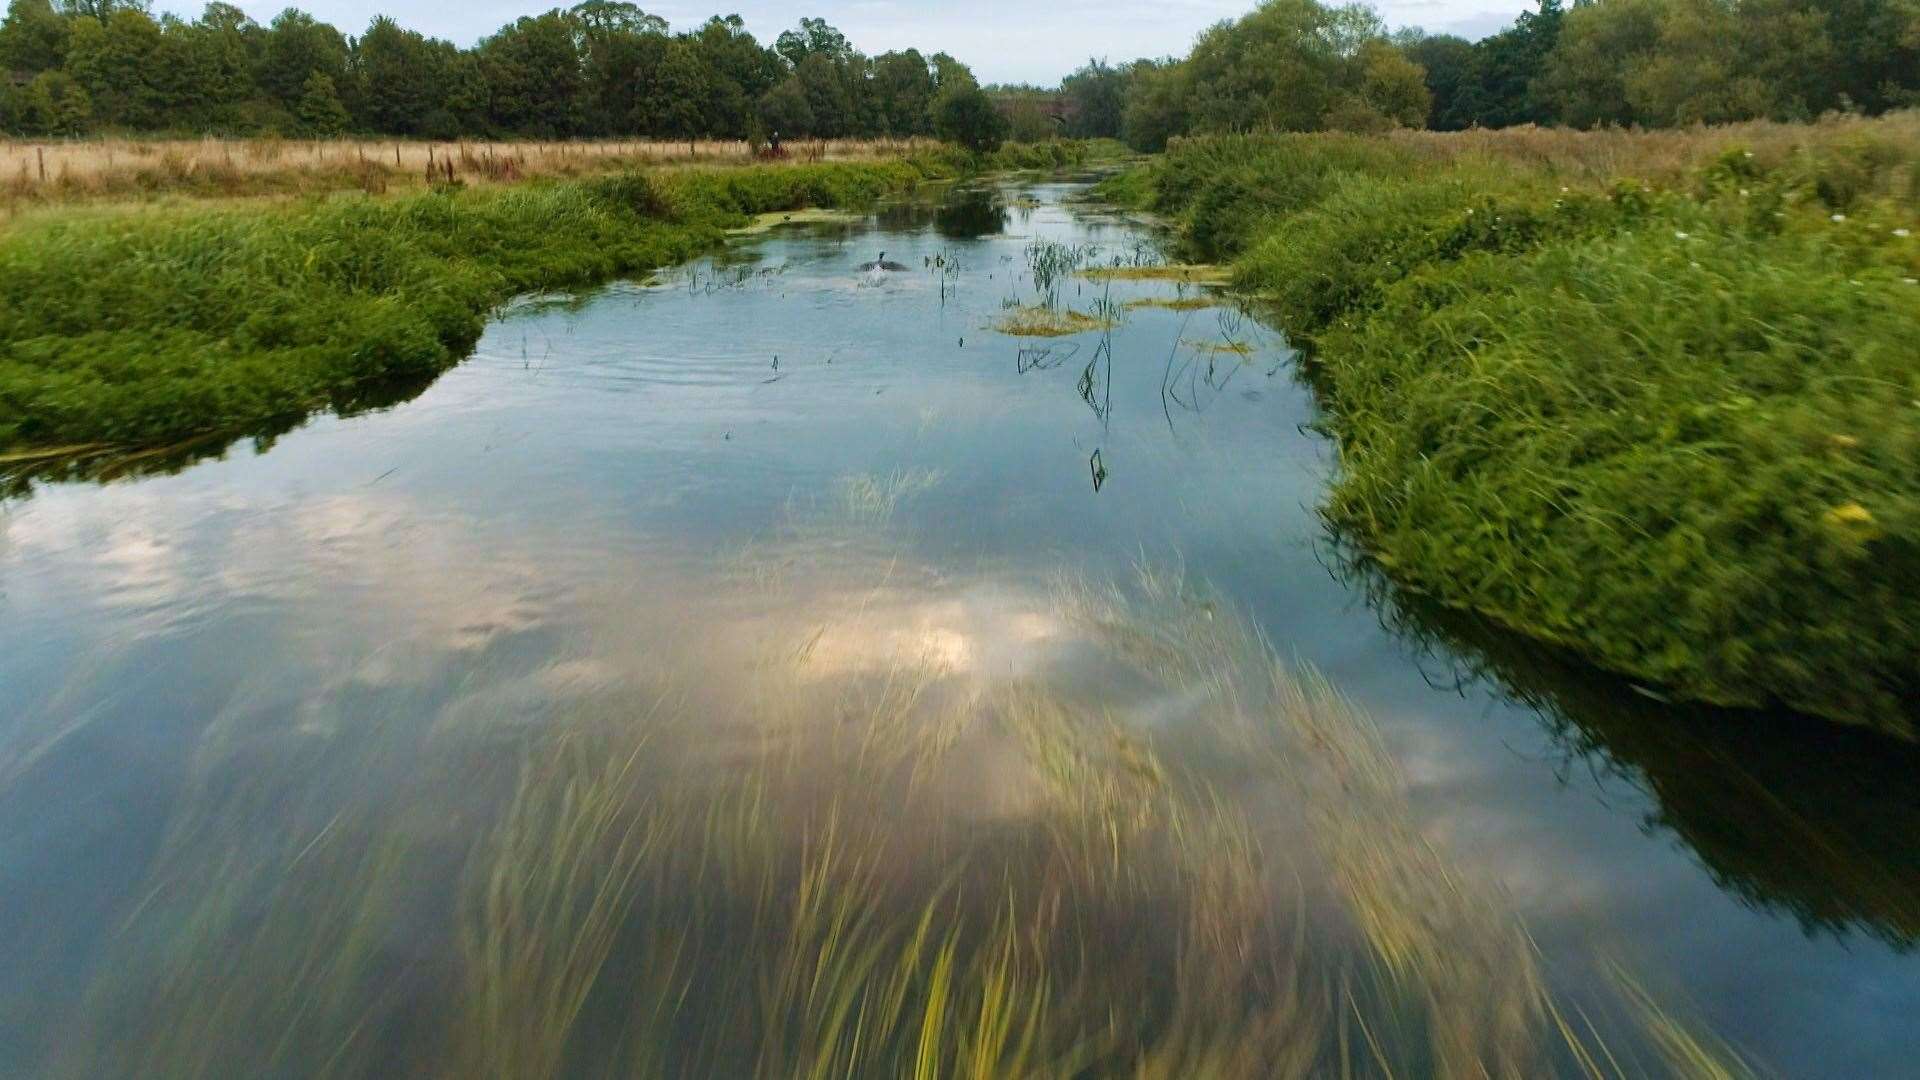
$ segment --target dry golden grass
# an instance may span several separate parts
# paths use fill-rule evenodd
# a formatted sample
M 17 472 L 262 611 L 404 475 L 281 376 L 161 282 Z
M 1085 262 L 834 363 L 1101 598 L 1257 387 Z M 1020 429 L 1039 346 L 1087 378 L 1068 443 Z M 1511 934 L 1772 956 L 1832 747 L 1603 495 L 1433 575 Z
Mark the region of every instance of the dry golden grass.
M 0 140 L 0 211 L 27 205 L 176 194 L 218 197 L 299 194 L 344 190 L 382 191 L 426 187 L 429 183 L 500 184 L 536 177 L 570 177 L 642 165 L 743 164 L 755 159 L 749 144 L 739 141 L 654 142 L 642 141 L 494 142 L 476 141 L 217 139 L 192 140 L 105 139 L 72 141 Z M 789 161 L 860 161 L 900 157 L 936 145 L 929 140 L 794 141 L 785 145 Z
M 1716 126 L 1651 131 L 1614 129 L 1588 131 L 1530 126 L 1460 132 L 1396 131 L 1379 137 L 1442 165 L 1480 159 L 1563 176 L 1569 181 L 1608 183 L 1625 176 L 1674 184 L 1734 146 L 1750 151 L 1762 166 L 1772 168 L 1809 149 L 1870 148 L 1873 144 L 1920 146 L 1920 110 L 1908 110 L 1877 117 L 1831 116 L 1812 123 L 1750 122 Z

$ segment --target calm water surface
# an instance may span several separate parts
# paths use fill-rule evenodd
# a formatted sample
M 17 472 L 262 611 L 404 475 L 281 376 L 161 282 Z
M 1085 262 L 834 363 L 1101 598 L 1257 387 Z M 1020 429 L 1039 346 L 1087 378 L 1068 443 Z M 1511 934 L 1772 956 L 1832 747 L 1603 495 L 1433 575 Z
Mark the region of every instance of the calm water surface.
M 1044 599 L 1063 573 L 1098 583 L 1171 567 L 1249 619 L 1280 655 L 1311 665 L 1372 716 L 1406 778 L 1416 828 L 1471 878 L 1498 884 L 1562 980 L 1608 955 L 1758 1062 L 1791 1076 L 1910 1076 L 1920 1058 L 1920 797 L 1913 751 L 1780 718 L 1679 714 L 1640 692 L 1418 604 L 1345 565 L 1313 512 L 1334 462 L 1283 341 L 1233 308 L 1132 308 L 1112 333 L 1018 340 L 992 330 L 1008 298 L 1032 299 L 1027 250 L 1037 240 L 1094 246 L 1098 264 L 1151 258 L 1142 227 L 1074 205 L 1066 182 L 962 193 L 942 208 L 896 207 L 856 224 L 775 231 L 700 264 L 581 297 L 526 300 L 499 315 L 471 359 L 393 407 L 310 424 L 161 474 L 22 482 L 0 508 L 0 1074 L 55 1072 L 99 1029 L 102 980 L 142 978 L 125 942 L 145 934 L 185 877 L 204 890 L 291 846 L 296 860 L 343 818 L 373 807 L 433 836 L 445 859 L 417 858 L 408 872 L 430 882 L 451 876 L 476 827 L 452 812 L 396 803 L 425 733 L 473 732 L 475 785 L 485 783 L 487 732 L 551 722 L 578 702 L 677 677 L 715 710 L 754 650 L 788 649 L 827 672 L 907 653 L 983 681 L 1026 676 L 1059 633 Z M 1065 305 L 1198 295 L 1166 282 L 1063 283 Z M 856 269 L 881 252 L 912 269 L 875 278 Z M 195 817 L 210 789 L 226 801 L 217 827 Z

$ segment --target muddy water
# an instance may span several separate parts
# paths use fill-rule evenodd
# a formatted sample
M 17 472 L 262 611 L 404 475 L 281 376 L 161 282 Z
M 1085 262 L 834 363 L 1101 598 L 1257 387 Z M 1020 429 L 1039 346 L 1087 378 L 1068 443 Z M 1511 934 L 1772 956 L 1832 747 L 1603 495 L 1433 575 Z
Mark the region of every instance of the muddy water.
M 1110 321 L 1061 338 L 1014 338 L 995 329 L 1013 308 L 1043 299 L 1031 271 L 1039 244 L 1069 245 L 1087 265 L 1137 267 L 1159 261 L 1144 227 L 1075 203 L 1080 183 L 988 187 L 843 223 L 776 230 L 695 265 L 580 296 L 528 298 L 498 315 L 471 360 L 396 402 L 186 461 L 99 477 L 23 478 L 0 510 L 0 1072 L 29 1074 L 442 1071 L 472 1056 L 529 1062 L 470 1033 L 476 949 L 454 928 L 510 919 L 471 898 L 476 852 L 502 854 L 529 789 L 529 747 L 587 722 L 661 734 L 657 784 L 726 780 L 779 744 L 809 772 L 797 808 L 872 762 L 833 732 L 882 714 L 917 731 L 913 785 L 867 787 L 865 813 L 938 833 L 920 863 L 1039 813 L 1053 756 L 968 724 L 1037 713 L 1032 694 L 1114 725 L 1161 763 L 1113 775 L 1177 775 L 1221 793 L 1268 848 L 1320 847 L 1289 867 L 1315 940 L 1332 956 L 1379 928 L 1334 912 L 1354 876 L 1341 851 L 1380 850 L 1465 882 L 1500 928 L 1524 928 L 1546 991 L 1585 1010 L 1601 978 L 1623 971 L 1671 1017 L 1788 1076 L 1900 1075 L 1919 1057 L 1920 805 L 1913 752 L 1786 718 L 1691 713 L 1404 596 L 1350 565 L 1313 512 L 1334 461 L 1283 340 L 1197 284 L 1065 275 L 1052 286 L 1055 307 Z M 1278 708 L 1254 691 L 1270 654 L 1292 672 L 1318 671 L 1355 707 L 1356 743 L 1385 751 L 1362 808 L 1300 775 L 1279 788 L 1201 725 Z M 637 1038 L 592 998 L 566 1048 L 539 1059 L 579 1072 Z M 1479 915 L 1439 925 L 1464 956 L 1490 947 Z M 1325 745 L 1297 731 L 1273 749 L 1276 774 Z M 1609 1045 L 1658 1048 L 1645 1023 L 1606 1022 Z M 1153 950 L 1157 930 L 1116 918 L 1117 948 Z M 1432 1048 L 1386 1055 L 1420 1072 L 1447 1064 Z M 721 1039 L 675 1021 L 658 1040 Z M 861 272 L 883 250 L 904 272 Z M 713 1046 L 673 1061 L 733 1062 Z M 619 986 L 617 949 L 596 985 Z

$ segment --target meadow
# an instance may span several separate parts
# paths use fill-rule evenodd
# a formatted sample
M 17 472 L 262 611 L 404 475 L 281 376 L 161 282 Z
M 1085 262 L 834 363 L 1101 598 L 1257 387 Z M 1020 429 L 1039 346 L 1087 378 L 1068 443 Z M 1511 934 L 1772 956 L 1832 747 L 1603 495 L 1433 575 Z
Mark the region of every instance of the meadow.
M 1326 517 L 1394 577 L 1445 605 L 1471 609 L 1646 683 L 1651 693 L 1743 707 L 1776 704 L 1912 738 L 1920 603 L 1904 584 L 1920 572 L 1920 364 L 1920 113 L 1796 125 L 1762 123 L 1656 133 L 1513 130 L 1440 134 L 1251 136 L 1179 141 L 1146 168 L 1109 182 L 1108 195 L 1167 215 L 1193 258 L 1232 262 L 1236 284 L 1262 298 L 1306 358 L 1342 454 Z

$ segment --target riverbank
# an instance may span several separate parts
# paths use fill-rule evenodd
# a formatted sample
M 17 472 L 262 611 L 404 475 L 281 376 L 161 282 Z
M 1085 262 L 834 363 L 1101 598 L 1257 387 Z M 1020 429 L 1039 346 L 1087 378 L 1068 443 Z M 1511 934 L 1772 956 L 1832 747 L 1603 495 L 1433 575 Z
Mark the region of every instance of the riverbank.
M 1078 145 L 1010 147 L 982 161 L 946 149 L 892 160 L 629 171 L 604 176 L 471 188 L 454 185 L 407 195 L 336 194 L 299 199 L 67 207 L 25 216 L 0 235 L 0 456 L 82 445 L 152 446 L 306 412 L 372 382 L 429 375 L 457 361 L 476 339 L 491 308 L 521 292 L 586 285 L 678 262 L 721 242 L 725 231 L 762 213 L 807 207 L 858 208 L 921 183 L 982 168 L 1058 167 L 1081 159 Z
M 1911 738 L 1920 690 L 1920 600 L 1907 585 L 1920 577 L 1920 364 L 1920 113 L 1873 120 L 1648 134 L 1521 131 L 1363 138 L 1331 135 L 1192 140 L 1107 188 L 1111 195 L 1169 216 L 1193 257 L 1232 262 L 1238 285 L 1271 299 L 1280 324 L 1307 352 L 1342 463 L 1325 512 L 1335 526 L 1399 580 L 1683 698 L 1746 707 L 1773 703 Z

